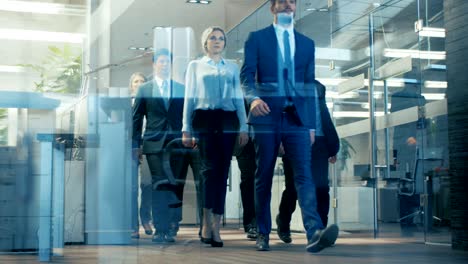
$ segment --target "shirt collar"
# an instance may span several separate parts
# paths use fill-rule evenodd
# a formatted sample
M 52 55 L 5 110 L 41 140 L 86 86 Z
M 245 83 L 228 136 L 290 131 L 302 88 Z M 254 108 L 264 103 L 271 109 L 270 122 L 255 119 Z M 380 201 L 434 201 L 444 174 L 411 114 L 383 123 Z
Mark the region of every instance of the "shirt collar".
M 214 60 L 207 56 L 205 56 L 200 60 L 207 63 L 210 65 L 216 66 L 219 65 L 225 65 L 225 61 L 222 57 L 218 64 L 214 62 Z
M 163 87 L 162 86 L 162 84 L 164 80 L 155 75 L 154 78 L 154 79 L 156 82 L 159 88 Z M 166 79 L 165 80 L 169 83 L 169 81 L 170 80 Z
M 294 33 L 294 24 L 292 24 L 288 27 L 284 27 L 279 25 L 275 23 L 273 23 L 273 26 L 277 34 L 283 34 L 283 33 L 286 29 L 290 35 L 293 35 Z

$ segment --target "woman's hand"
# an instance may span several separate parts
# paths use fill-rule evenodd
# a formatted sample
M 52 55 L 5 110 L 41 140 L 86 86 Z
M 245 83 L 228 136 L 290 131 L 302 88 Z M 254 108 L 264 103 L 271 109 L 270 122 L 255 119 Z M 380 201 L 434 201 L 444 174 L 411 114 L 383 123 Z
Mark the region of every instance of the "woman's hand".
M 240 132 L 242 133 L 239 133 L 239 137 L 238 138 L 239 142 L 238 143 L 240 147 L 241 147 L 245 146 L 248 142 L 249 138 L 248 133 L 244 132 Z
M 192 138 L 191 133 L 187 132 L 182 132 L 182 144 L 186 147 L 193 148 L 195 145 L 195 141 L 193 137 Z

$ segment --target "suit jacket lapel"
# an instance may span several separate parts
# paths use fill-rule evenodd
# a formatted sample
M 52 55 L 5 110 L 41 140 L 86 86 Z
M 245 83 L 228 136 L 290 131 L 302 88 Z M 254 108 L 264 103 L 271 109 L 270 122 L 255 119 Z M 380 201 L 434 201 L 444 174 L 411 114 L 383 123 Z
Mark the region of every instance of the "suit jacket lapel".
M 295 49 L 294 58 L 295 62 L 300 56 L 297 55 L 302 53 L 298 53 L 302 50 L 303 46 L 302 48 L 302 42 L 298 39 L 299 37 L 299 33 L 295 30 L 294 29 L 295 43 Z
M 271 50 L 267 50 L 264 54 L 272 59 L 272 63 L 273 63 L 275 69 L 277 68 L 280 62 L 277 60 L 282 59 L 281 56 L 278 56 L 280 52 L 279 50 L 278 41 L 275 30 L 273 25 L 270 25 L 266 30 L 264 36 L 263 36 L 265 43 L 266 41 L 265 47 L 271 47 Z

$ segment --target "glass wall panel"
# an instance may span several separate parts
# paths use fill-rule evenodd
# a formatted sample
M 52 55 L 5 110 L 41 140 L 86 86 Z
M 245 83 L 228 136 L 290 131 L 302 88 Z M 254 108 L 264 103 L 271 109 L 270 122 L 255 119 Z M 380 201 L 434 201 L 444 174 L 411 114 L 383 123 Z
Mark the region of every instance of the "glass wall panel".
M 445 94 L 447 89 L 446 68 L 446 59 L 442 56 L 438 58 L 421 59 L 421 95 L 426 99 L 425 112 L 426 133 L 425 133 L 427 145 L 423 153 L 423 163 L 425 194 L 424 206 L 425 212 L 425 225 L 426 237 L 425 241 L 428 243 L 440 243 L 447 244 L 451 243 L 450 226 L 449 192 L 450 180 L 448 172 L 449 165 L 448 152 L 448 146 L 447 103 Z M 418 25 L 422 27 L 419 33 L 419 40 L 421 52 L 445 54 L 445 39 L 440 32 L 445 32 L 444 13 L 443 1 L 437 0 L 429 0 L 423 2 L 419 5 L 420 21 Z
M 417 1 L 407 1 L 396 4 L 391 2 L 372 13 L 372 17 L 374 21 L 374 58 L 375 64 L 374 85 L 375 97 L 375 112 L 379 111 L 385 115 L 376 118 L 377 122 L 386 119 L 388 127 L 377 125 L 375 134 L 376 138 L 375 150 L 376 154 L 376 170 L 380 171 L 377 189 L 379 218 L 379 237 L 402 237 L 413 240 L 423 241 L 423 209 L 420 204 L 420 198 L 423 193 L 423 178 L 421 170 L 417 169 L 419 153 L 425 148 L 422 121 L 418 116 L 418 111 L 426 102 L 421 95 L 420 64 L 419 60 L 391 53 L 395 51 L 419 52 L 419 38 L 414 31 L 414 20 L 418 18 Z M 400 118 L 398 124 L 392 124 L 388 121 L 394 115 L 398 115 L 404 113 L 398 111 L 407 111 L 405 117 L 416 117 L 406 119 Z
M 369 62 L 368 48 L 369 44 L 369 18 L 363 14 L 364 7 L 361 2 L 357 4 L 339 1 L 332 6 L 331 49 L 331 54 L 338 54 L 334 60 L 334 74 L 330 80 L 332 84 L 328 93 L 331 98 L 332 107 L 331 111 L 341 140 L 341 147 L 335 167 L 337 177 L 333 187 L 336 191 L 337 205 L 335 210 L 337 222 L 342 230 L 358 236 L 367 237 L 372 237 L 375 224 L 374 220 L 375 216 L 374 204 L 375 196 L 375 179 L 370 173 L 372 147 L 369 140 L 370 136 L 369 109 L 368 103 L 369 93 L 364 78 L 368 76 Z M 346 84 L 350 78 L 358 78 L 357 83 Z

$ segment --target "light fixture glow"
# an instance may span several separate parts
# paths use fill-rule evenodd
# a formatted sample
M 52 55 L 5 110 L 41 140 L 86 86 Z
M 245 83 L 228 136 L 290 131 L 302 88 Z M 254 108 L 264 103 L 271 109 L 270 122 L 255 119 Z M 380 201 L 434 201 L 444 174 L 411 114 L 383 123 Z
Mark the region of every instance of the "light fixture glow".
M 430 37 L 445 38 L 446 36 L 446 30 L 443 28 L 424 27 L 419 31 L 418 32 L 419 36 Z
M 421 93 L 422 97 L 423 95 L 426 100 L 441 100 L 445 99 L 445 94 L 441 93 Z
M 69 5 L 53 3 L 36 2 L 26 1 L 16 1 L 4 0 L 0 2 L 0 10 L 4 11 L 17 12 L 35 13 L 44 14 L 60 14 L 71 15 L 84 16 L 86 13 L 86 9 L 84 6 L 76 5 Z
M 332 113 L 334 119 L 335 118 L 347 118 L 351 117 L 356 118 L 368 118 L 369 116 L 369 112 L 367 111 L 336 111 Z M 375 112 L 375 116 L 383 116 L 384 114 L 384 112 L 378 111 L 379 112 Z
M 326 94 L 326 98 L 340 99 L 344 99 L 359 98 L 359 93 L 355 91 L 346 93 L 340 95 L 338 92 L 334 91 L 327 91 Z
M 361 107 L 365 109 L 369 109 L 369 103 L 363 103 L 362 102 Z M 391 105 L 389 102 L 387 105 L 387 109 L 391 109 Z
M 427 88 L 433 88 L 446 89 L 448 86 L 447 82 L 443 81 L 425 81 L 424 83 L 424 87 Z
M 318 81 L 324 85 L 326 85 L 335 86 L 344 81 L 348 79 L 342 78 L 317 78 Z
M 201 4 L 209 4 L 213 1 L 207 0 L 187 0 L 186 3 Z
M 428 59 L 441 60 L 445 60 L 446 58 L 446 52 L 444 51 L 421 51 L 417 50 L 399 49 L 388 49 L 387 47 L 384 51 L 384 56 L 387 57 L 397 58 L 401 58 L 409 56 L 414 59 Z
M 32 30 L 10 29 L 0 29 L 0 39 L 17 40 L 23 40 L 40 41 L 51 42 L 74 43 L 82 43 L 85 36 L 84 34 L 74 33 L 56 32 L 44 31 Z
M 0 72 L 14 73 L 18 73 L 25 72 L 25 71 L 24 67 L 18 66 L 4 65 L 0 65 Z

